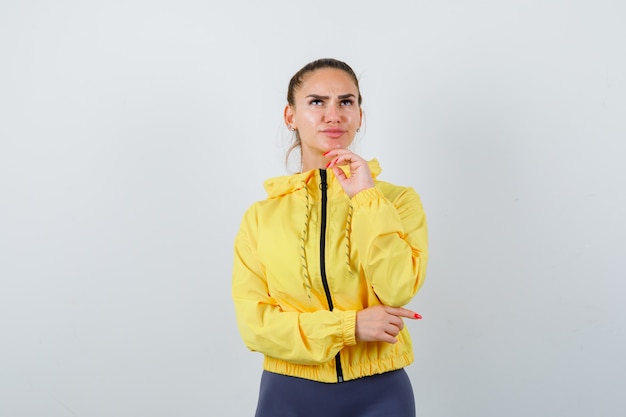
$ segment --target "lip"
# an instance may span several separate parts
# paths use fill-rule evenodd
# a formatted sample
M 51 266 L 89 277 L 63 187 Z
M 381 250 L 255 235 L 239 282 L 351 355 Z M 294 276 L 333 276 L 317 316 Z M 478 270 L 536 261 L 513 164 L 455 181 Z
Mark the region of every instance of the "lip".
M 327 136 L 333 138 L 338 138 L 342 136 L 346 131 L 346 130 L 338 128 L 326 128 L 328 129 L 323 129 L 321 132 Z

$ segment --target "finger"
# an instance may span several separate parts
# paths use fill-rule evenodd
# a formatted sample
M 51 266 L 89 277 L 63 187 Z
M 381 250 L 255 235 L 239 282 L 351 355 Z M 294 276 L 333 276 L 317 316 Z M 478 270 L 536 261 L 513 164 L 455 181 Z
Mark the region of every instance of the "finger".
M 420 319 L 423 317 L 414 311 L 399 307 L 385 307 L 385 311 L 390 314 L 400 317 L 404 317 L 412 319 Z
M 385 327 L 385 333 L 394 337 L 398 335 L 399 334 L 401 329 L 399 328 L 395 325 L 392 324 Z
M 403 320 L 399 317 L 396 316 L 397 321 L 393 323 L 391 323 L 399 329 L 397 330 L 401 330 L 404 329 L 404 320 Z
M 401 307 L 393 307 L 385 306 L 385 311 L 389 314 L 400 317 L 405 317 L 409 318 L 413 316 L 414 312 L 408 309 Z
M 335 178 L 336 176 L 340 183 L 341 182 L 344 180 L 348 179 L 345 172 L 342 171 L 344 170 L 338 167 L 333 167 L 333 171 L 335 174 Z
M 340 156 L 336 159 L 338 160 L 337 164 L 340 165 L 350 165 L 352 169 L 356 163 L 357 164 L 361 162 L 361 160 L 353 154 L 345 154 Z
M 341 156 L 338 156 L 333 159 L 330 160 L 326 166 L 326 168 L 333 168 L 342 165 L 347 165 L 351 163 L 351 162 L 346 160 L 346 158 Z
M 341 182 L 347 179 L 347 177 L 343 170 L 340 168 L 336 166 L 335 165 L 332 169 L 334 174 L 338 179 Z
M 328 167 L 338 165 L 344 165 L 356 163 L 364 160 L 355 154 L 351 151 L 346 149 L 336 149 L 328 151 L 323 155 L 330 160 Z
M 353 162 L 352 161 L 351 157 L 348 155 L 338 155 L 328 163 L 327 168 L 329 167 L 333 167 L 343 165 L 348 165 Z
M 394 336 L 398 334 L 399 333 L 392 334 L 393 332 L 394 331 L 390 328 L 394 326 L 390 326 L 389 330 L 385 329 L 381 329 L 382 331 L 377 335 L 375 339 L 379 341 L 381 341 L 393 344 L 397 342 L 397 338 Z
M 403 326 L 404 328 L 404 323 L 402 319 L 400 317 L 392 315 L 390 315 L 390 318 L 389 323 L 398 329 L 398 331 L 402 330 Z
M 335 158 L 340 155 L 344 153 L 350 153 L 352 152 L 344 148 L 338 148 L 329 150 L 324 154 L 325 157 L 330 158 Z

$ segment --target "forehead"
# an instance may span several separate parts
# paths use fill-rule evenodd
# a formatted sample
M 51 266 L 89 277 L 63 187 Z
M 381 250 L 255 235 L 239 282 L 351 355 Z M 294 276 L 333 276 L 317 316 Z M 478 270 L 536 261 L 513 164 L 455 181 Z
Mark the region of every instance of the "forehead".
M 303 78 L 302 83 L 296 94 L 300 93 L 304 96 L 311 94 L 337 95 L 341 94 L 352 93 L 358 96 L 358 90 L 354 81 L 350 75 L 343 70 L 330 68 L 319 69 L 307 74 Z

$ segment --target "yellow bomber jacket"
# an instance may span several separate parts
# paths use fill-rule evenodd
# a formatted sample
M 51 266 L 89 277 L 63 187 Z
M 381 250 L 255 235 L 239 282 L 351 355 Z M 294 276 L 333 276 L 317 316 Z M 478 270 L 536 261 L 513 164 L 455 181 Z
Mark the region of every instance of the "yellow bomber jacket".
M 427 226 L 420 198 L 412 188 L 396 186 L 376 179 L 381 170 L 377 161 L 372 159 L 369 164 L 376 186 L 360 192 L 351 199 L 346 195 L 331 170 L 315 170 L 265 181 L 268 198 L 252 205 L 246 212 L 235 240 L 232 291 L 238 325 L 242 338 L 249 349 L 265 354 L 263 366 L 266 371 L 328 383 L 345 381 L 402 368 L 413 362 L 412 343 L 406 326 L 400 333 L 396 344 L 381 342 L 357 342 L 355 336 L 356 312 L 373 305 L 402 306 L 407 304 L 423 284 L 427 261 Z M 320 185 L 326 176 L 327 186 Z

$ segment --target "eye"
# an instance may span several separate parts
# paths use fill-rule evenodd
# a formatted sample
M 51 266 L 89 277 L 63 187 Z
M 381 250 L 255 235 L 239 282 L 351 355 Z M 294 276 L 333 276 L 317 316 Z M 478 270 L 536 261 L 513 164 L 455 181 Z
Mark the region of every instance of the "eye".
M 324 102 L 320 99 L 312 99 L 309 101 L 309 105 L 316 106 L 321 106 L 323 103 Z
M 354 104 L 354 100 L 350 99 L 345 99 L 340 102 L 341 106 L 350 106 Z

